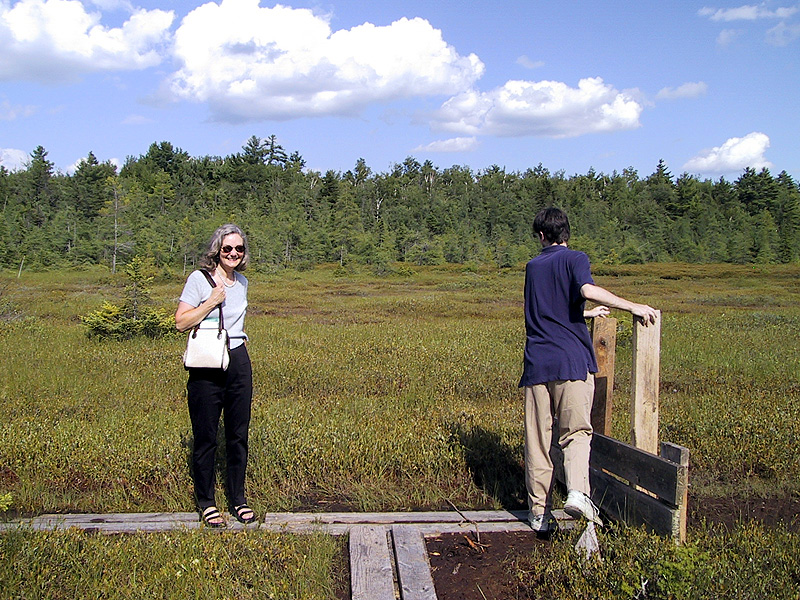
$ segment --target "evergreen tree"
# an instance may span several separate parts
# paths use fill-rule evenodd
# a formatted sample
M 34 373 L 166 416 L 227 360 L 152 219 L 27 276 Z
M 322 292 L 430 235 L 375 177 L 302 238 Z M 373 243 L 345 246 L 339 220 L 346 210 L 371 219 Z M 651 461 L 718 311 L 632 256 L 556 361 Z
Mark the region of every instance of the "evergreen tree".
M 777 179 L 779 189 L 778 200 L 781 218 L 779 227 L 780 243 L 779 255 L 782 262 L 797 262 L 800 258 L 800 189 L 789 174 L 782 170 Z

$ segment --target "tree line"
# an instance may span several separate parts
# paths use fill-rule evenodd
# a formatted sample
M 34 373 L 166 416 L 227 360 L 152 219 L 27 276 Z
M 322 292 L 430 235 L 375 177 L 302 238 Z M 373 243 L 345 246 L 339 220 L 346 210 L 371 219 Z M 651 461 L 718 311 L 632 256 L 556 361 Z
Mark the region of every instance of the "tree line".
M 495 165 L 480 171 L 456 165 L 444 169 L 409 157 L 386 172 L 374 173 L 362 158 L 347 172 L 308 170 L 300 153 L 286 151 L 272 135 L 264 139 L 253 135 L 238 153 L 224 157 L 193 157 L 166 141 L 152 144 L 144 155 L 128 157 L 119 171 L 111 162 L 99 162 L 91 151 L 71 175 L 56 171 L 43 146 L 36 147 L 24 168 L 10 172 L 0 165 L 0 267 L 51 268 L 102 264 L 114 271 L 137 255 L 167 269 L 190 269 L 213 230 L 224 222 L 236 222 L 247 232 L 254 268 L 305 268 L 322 262 L 359 263 L 384 271 L 399 261 L 414 264 L 472 263 L 514 267 L 539 252 L 531 228 L 532 218 L 541 207 L 556 205 L 568 211 L 572 226 L 571 247 L 585 251 L 595 263 L 636 263 L 661 261 L 756 263 L 783 263 L 800 261 L 800 186 L 784 171 L 774 177 L 769 170 L 746 168 L 735 181 L 700 179 L 686 172 L 675 178 L 661 160 L 651 175 L 641 176 L 631 168 L 609 174 L 594 172 L 572 176 L 537 165 L 519 173 Z

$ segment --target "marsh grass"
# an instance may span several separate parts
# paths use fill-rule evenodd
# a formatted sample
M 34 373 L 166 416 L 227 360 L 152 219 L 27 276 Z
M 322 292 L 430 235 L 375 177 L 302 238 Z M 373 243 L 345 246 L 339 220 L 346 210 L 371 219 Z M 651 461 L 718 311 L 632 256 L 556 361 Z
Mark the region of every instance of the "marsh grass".
M 521 270 L 490 271 L 447 266 L 379 277 L 363 272 L 321 268 L 304 272 L 252 273 L 247 322 L 255 381 L 248 497 L 257 511 L 324 510 L 332 504 L 366 511 L 459 508 L 518 508 L 523 503 L 521 394 L 517 388 L 524 338 Z M 4 303 L 22 316 L 0 327 L 4 355 L 0 386 L 0 496 L 11 493 L 11 515 L 68 512 L 188 511 L 193 509 L 188 463 L 192 439 L 185 403 L 185 374 L 180 363 L 184 339 L 105 342 L 88 339 L 78 317 L 123 294 L 124 283 L 98 269 L 83 272 L 0 274 Z M 800 266 L 662 265 L 602 266 L 596 282 L 625 297 L 649 303 L 663 311 L 661 371 L 661 438 L 690 448 L 693 494 L 800 494 L 800 464 L 795 450 L 800 431 L 800 331 Z M 631 317 L 618 313 L 619 323 L 613 429 L 616 437 L 628 440 Z M 151 296 L 156 306 L 174 308 L 184 279 L 178 276 L 154 281 Z M 47 553 L 58 554 L 84 538 L 27 533 Z M 622 542 L 650 544 L 633 532 L 620 532 Z M 139 553 L 137 536 L 117 543 Z
M 690 543 L 681 546 L 638 529 L 619 527 L 606 528 L 599 536 L 603 560 L 585 560 L 573 549 L 580 531 L 564 532 L 554 538 L 550 546 L 538 545 L 530 555 L 510 558 L 507 566 L 512 577 L 517 583 L 516 598 L 588 599 L 592 598 L 619 599 L 645 598 L 657 600 L 679 599 L 710 600 L 733 598 L 792 600 L 797 599 L 797 578 L 800 571 L 800 537 L 783 530 L 768 529 L 755 522 L 732 531 L 703 527 L 693 531 Z
M 162 599 L 167 598 L 235 598 L 239 599 L 286 598 L 308 599 L 336 597 L 336 591 L 348 583 L 330 571 L 330 564 L 340 566 L 344 540 L 321 535 L 300 536 L 259 532 L 210 534 L 199 530 L 142 535 L 88 535 L 77 531 L 37 532 L 13 530 L 0 535 L 0 598 L 41 598 L 71 600 L 78 598 Z

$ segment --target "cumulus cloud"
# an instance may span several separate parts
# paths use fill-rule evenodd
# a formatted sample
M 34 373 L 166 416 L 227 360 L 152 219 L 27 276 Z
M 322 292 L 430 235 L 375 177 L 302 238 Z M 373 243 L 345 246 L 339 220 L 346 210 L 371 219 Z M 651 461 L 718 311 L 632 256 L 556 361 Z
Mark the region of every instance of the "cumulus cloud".
M 220 4 L 209 3 L 196 8 L 184 18 L 175 35 L 175 56 L 182 67 L 168 81 L 167 94 L 171 98 L 207 102 L 217 120 L 240 121 L 262 119 L 285 119 L 307 116 L 356 114 L 370 103 L 433 94 L 452 94 L 467 88 L 483 74 L 484 66 L 476 55 L 460 56 L 426 20 L 403 18 L 384 27 L 368 23 L 346 30 L 332 31 L 327 18 L 307 9 L 295 9 L 279 5 L 263 9 L 257 0 L 223 0 Z
M 0 120 L 12 121 L 33 115 L 36 111 L 36 107 L 29 105 L 13 105 L 5 98 L 0 104 Z
M 122 122 L 123 125 L 141 125 L 150 124 L 154 122 L 154 120 L 150 118 L 141 115 L 135 114 L 130 114 L 123 119 Z
M 773 167 L 764 155 L 770 144 L 769 137 L 762 132 L 753 132 L 741 138 L 735 137 L 729 139 L 720 146 L 706 150 L 688 161 L 683 168 L 687 171 L 710 174 L 722 174 L 735 172 L 750 167 L 757 169 Z
M 12 6 L 5 2 L 0 3 L 0 55 L 4 56 L 0 64 L 0 80 L 17 78 L 49 82 L 68 81 L 85 72 L 141 69 L 159 64 L 162 59 L 156 47 L 168 38 L 174 15 L 172 11 L 136 9 L 120 27 L 112 28 L 102 26 L 100 13 L 87 11 L 79 0 L 21 0 Z
M 29 154 L 21 150 L 9 148 L 0 148 L 0 164 L 8 170 L 11 171 L 24 169 L 27 164 L 30 160 Z
M 709 18 L 713 21 L 721 21 L 726 22 L 742 20 L 752 21 L 762 19 L 772 19 L 776 18 L 783 19 L 789 18 L 798 12 L 798 7 L 783 7 L 771 10 L 762 5 L 744 5 L 739 7 L 720 9 L 705 7 L 699 10 L 698 14 Z
M 666 87 L 660 90 L 656 96 L 658 100 L 665 100 L 691 98 L 695 98 L 706 94 L 708 86 L 705 82 L 687 82 L 676 88 Z
M 444 140 L 438 140 L 425 145 L 419 146 L 412 151 L 416 152 L 462 152 L 475 150 L 478 146 L 477 138 L 473 137 L 457 137 Z
M 736 38 L 740 36 L 742 32 L 740 30 L 732 29 L 723 29 L 718 35 L 716 40 L 718 45 L 723 46 L 727 46 L 731 44 Z
M 542 61 L 534 61 L 525 55 L 521 55 L 521 56 L 517 58 L 516 63 L 522 66 L 527 69 L 534 69 L 543 67 L 546 64 Z
M 494 90 L 484 93 L 472 90 L 457 95 L 446 101 L 434 116 L 433 127 L 441 130 L 470 135 L 523 136 L 541 136 L 557 138 L 575 137 L 583 134 L 632 129 L 640 126 L 639 118 L 644 106 L 633 98 L 633 92 L 620 92 L 599 78 L 587 78 L 579 81 L 577 89 L 564 83 L 552 81 L 537 82 L 513 80 Z
M 775 46 L 786 46 L 788 45 L 800 37 L 800 23 L 790 24 L 783 22 L 767 31 L 767 42 Z

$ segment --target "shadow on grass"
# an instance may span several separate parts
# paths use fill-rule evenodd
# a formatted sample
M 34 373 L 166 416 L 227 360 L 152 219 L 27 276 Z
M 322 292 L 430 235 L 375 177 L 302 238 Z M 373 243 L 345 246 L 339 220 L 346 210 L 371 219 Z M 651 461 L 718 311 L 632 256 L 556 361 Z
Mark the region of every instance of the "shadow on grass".
M 496 499 L 505 510 L 518 510 L 526 508 L 526 495 L 524 483 L 524 471 L 521 458 L 515 449 L 503 441 L 499 434 L 479 426 L 465 427 L 463 423 L 451 423 L 449 427 L 453 440 L 461 446 L 466 464 L 472 476 L 474 483 L 488 495 Z

